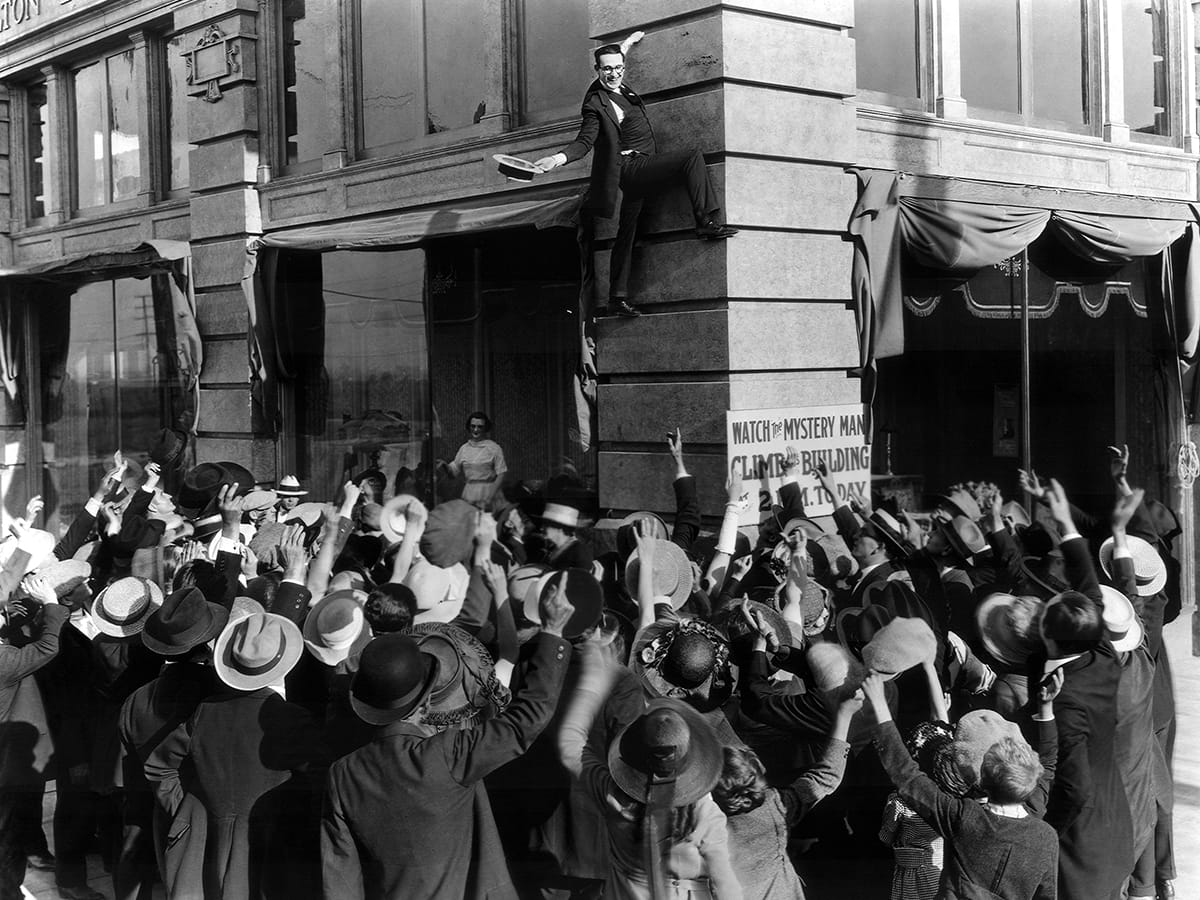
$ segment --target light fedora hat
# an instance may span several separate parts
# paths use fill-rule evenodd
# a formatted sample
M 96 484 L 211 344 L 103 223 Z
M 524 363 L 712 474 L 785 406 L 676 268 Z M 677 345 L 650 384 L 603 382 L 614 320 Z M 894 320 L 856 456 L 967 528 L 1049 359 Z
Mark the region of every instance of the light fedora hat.
M 565 504 L 555 503 L 546 503 L 541 515 L 537 517 L 540 521 L 574 529 L 579 527 L 579 509 Z
M 354 654 L 356 647 L 359 651 L 372 636 L 370 627 L 366 622 L 363 611 L 366 595 L 360 591 L 346 589 L 329 593 L 313 606 L 305 620 L 303 630 L 305 645 L 310 653 L 326 665 L 335 666 Z
M 275 490 L 276 495 L 280 497 L 295 497 L 306 496 L 309 492 L 301 488 L 298 478 L 294 475 L 285 475 L 279 482 Z
M 253 691 L 281 681 L 296 664 L 303 652 L 303 640 L 299 628 L 291 620 L 277 614 L 263 613 L 249 616 L 228 624 L 217 639 L 214 649 L 213 665 L 221 681 L 227 685 L 241 691 Z

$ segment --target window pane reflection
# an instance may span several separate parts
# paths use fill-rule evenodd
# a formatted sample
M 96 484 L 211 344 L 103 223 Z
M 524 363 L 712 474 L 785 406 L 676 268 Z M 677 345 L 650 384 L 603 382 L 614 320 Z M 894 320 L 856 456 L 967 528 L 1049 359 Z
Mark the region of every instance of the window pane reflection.
M 386 482 L 385 496 L 391 496 L 402 468 L 422 479 L 429 475 L 424 444 L 430 429 L 424 290 L 424 251 L 417 250 L 387 252 L 332 252 L 318 255 L 289 254 L 280 261 L 291 318 L 286 321 L 287 360 L 294 377 L 294 430 L 297 435 L 297 473 L 315 498 L 334 497 L 345 479 L 372 467 L 383 471 Z
M 333 0 L 285 0 L 283 7 L 283 39 L 285 102 L 286 161 L 291 164 L 320 159 L 329 147 L 329 117 L 325 93 L 326 60 L 325 47 L 326 36 L 330 30 L 338 28 L 338 4 Z
M 79 208 L 99 206 L 106 202 L 105 175 L 106 134 L 105 130 L 104 69 L 98 61 L 74 72 L 74 131 L 76 166 L 76 201 Z
M 116 202 L 134 198 L 138 194 L 140 181 L 139 124 L 135 88 L 133 51 L 129 50 L 107 58 L 110 135 L 109 144 L 111 156 L 111 201 Z
M 969 106 L 989 110 L 1019 113 L 1019 64 L 1020 52 L 1018 6 L 1017 0 L 960 0 L 961 83 L 963 96 Z
M 578 106 L 584 90 L 591 79 L 591 42 L 588 37 L 589 29 L 587 3 L 582 0 L 525 0 L 523 21 L 524 39 L 525 115 L 527 120 L 536 121 L 578 113 Z
M 183 54 L 186 49 L 182 35 L 177 35 L 169 40 L 166 46 L 166 64 L 169 148 L 169 190 L 187 189 L 190 183 L 190 172 L 187 118 L 187 73 L 186 60 Z
M 411 139 L 426 133 L 421 92 L 422 77 L 419 39 L 420 31 L 420 8 L 418 0 L 360 0 L 359 43 L 362 137 L 364 148 L 374 148 Z
M 426 62 L 425 71 L 427 106 L 427 134 L 464 127 L 478 122 L 485 112 L 483 21 L 487 5 L 476 0 L 425 0 L 425 42 Z
M 1086 105 L 1084 54 L 1085 31 L 1081 3 L 1061 0 L 1033 0 L 1031 29 L 1032 103 L 1035 117 L 1076 124 L 1086 123 Z
M 45 84 L 39 84 L 30 87 L 27 92 L 27 152 L 29 180 L 29 217 L 38 218 L 45 216 L 47 203 L 45 179 L 45 150 L 48 140 L 48 110 L 47 89 Z
M 856 0 L 854 36 L 856 44 L 857 85 L 859 89 L 877 91 L 910 98 L 919 97 L 918 40 L 918 13 L 916 0 Z
M 1122 11 L 1125 99 L 1125 121 L 1133 131 L 1150 134 L 1168 134 L 1168 127 L 1165 112 L 1167 91 L 1166 80 L 1167 74 L 1163 36 L 1165 32 L 1165 15 L 1162 0 L 1124 0 Z

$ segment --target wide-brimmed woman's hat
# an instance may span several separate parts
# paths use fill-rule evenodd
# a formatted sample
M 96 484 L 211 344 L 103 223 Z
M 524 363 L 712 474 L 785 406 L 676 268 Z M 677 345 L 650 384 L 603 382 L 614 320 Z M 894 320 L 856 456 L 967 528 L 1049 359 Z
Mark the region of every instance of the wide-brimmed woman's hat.
M 115 580 L 97 595 L 89 611 L 93 623 L 101 633 L 115 637 L 128 637 L 141 633 L 150 615 L 163 604 L 164 598 L 161 588 L 149 579 L 133 576 L 129 576 Z
M 279 497 L 295 497 L 306 496 L 309 492 L 301 488 L 298 478 L 294 475 L 285 475 L 279 482 L 275 490 L 275 494 Z
M 696 618 L 672 622 L 660 620 L 641 630 L 630 655 L 629 668 L 639 677 L 650 694 L 661 697 L 686 697 L 691 706 L 704 712 L 722 705 L 733 688 L 729 678 L 729 643 L 726 635 L 708 622 Z
M 179 656 L 211 640 L 220 633 L 228 622 L 229 612 L 224 606 L 206 600 L 202 592 L 194 587 L 187 587 L 176 591 L 166 597 L 161 606 L 146 619 L 141 635 L 142 642 L 150 650 L 163 656 Z
M 431 691 L 439 662 L 436 656 L 421 652 L 417 641 L 413 636 L 398 634 L 384 634 L 369 641 L 360 654 L 358 668 L 351 683 L 350 700 L 353 710 L 364 721 L 373 725 L 384 725 L 404 719 L 414 712 Z
M 694 577 L 691 564 L 681 547 L 670 541 L 656 539 L 652 576 L 653 596 L 668 598 L 672 607 L 677 610 L 686 602 L 692 591 Z M 638 589 L 638 574 L 640 570 L 640 558 L 636 549 L 628 560 L 625 571 L 626 586 L 631 596 L 636 597 Z
M 683 806 L 696 802 L 715 786 L 723 770 L 723 753 L 719 740 L 704 717 L 681 701 L 663 698 L 649 701 L 645 712 L 622 730 L 609 748 L 608 767 L 614 782 L 629 797 L 640 802 L 646 801 L 649 788 L 655 784 L 673 781 L 672 806 Z
M 1163 590 L 1167 581 L 1167 570 L 1162 558 L 1152 544 L 1140 538 L 1130 535 L 1126 537 L 1128 547 L 1133 559 L 1137 593 L 1142 597 L 1153 596 Z M 1101 544 L 1099 551 L 1099 560 L 1104 573 L 1112 579 L 1112 563 L 1114 548 L 1114 539 L 1110 537 Z
M 303 634 L 305 645 L 309 652 L 327 666 L 335 666 L 359 652 L 372 637 L 371 630 L 364 617 L 363 606 L 366 601 L 366 595 L 360 591 L 347 589 L 329 593 L 310 609 L 304 623 Z
M 297 663 L 303 651 L 303 640 L 298 625 L 285 617 L 270 612 L 247 617 L 226 626 L 216 641 L 213 664 L 219 678 L 227 685 L 241 691 L 253 691 L 281 681 Z
M 1102 598 L 1102 616 L 1108 638 L 1117 652 L 1126 652 L 1136 649 L 1142 642 L 1144 632 L 1139 615 L 1129 598 L 1123 592 L 1104 584 L 1100 587 Z
M 732 655 L 735 660 L 746 658 L 752 650 L 753 644 L 757 636 L 757 631 L 753 629 L 743 614 L 740 605 L 735 605 L 728 608 L 717 617 L 714 623 L 723 629 L 728 637 Z M 778 610 L 768 604 L 755 600 L 748 600 L 747 603 L 750 610 L 759 614 L 775 633 L 781 645 L 792 647 L 792 632 L 787 622 Z
M 563 637 L 568 640 L 579 637 L 597 624 L 603 609 L 603 592 L 600 584 L 590 571 L 573 568 L 545 573 L 538 580 L 534 590 L 525 591 L 522 602 L 523 615 L 532 623 L 540 624 L 539 606 L 541 599 L 560 584 L 564 584 L 566 597 L 575 609 L 563 630 Z
M 1035 597 L 1015 595 L 1006 593 L 994 593 L 985 598 L 976 610 L 976 619 L 983 644 L 991 656 L 1000 663 L 1015 667 L 1023 666 L 1032 654 L 1041 648 L 1040 621 L 1045 602 Z
M 509 691 L 496 678 L 492 656 L 476 638 L 459 628 L 445 623 L 427 623 L 413 626 L 411 634 L 417 641 L 421 653 L 434 657 L 437 661 L 435 675 L 421 704 L 420 723 L 440 728 L 463 727 L 486 710 L 495 715 L 504 711 L 510 700 Z

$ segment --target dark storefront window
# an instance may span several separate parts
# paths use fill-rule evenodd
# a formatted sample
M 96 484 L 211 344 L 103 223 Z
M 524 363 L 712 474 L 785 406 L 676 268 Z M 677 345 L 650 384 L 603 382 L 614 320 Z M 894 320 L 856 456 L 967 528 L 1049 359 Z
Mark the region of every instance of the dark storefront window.
M 291 166 L 320 160 L 330 146 L 330 118 L 325 89 L 327 58 L 325 38 L 339 28 L 338 3 L 333 0 L 283 0 L 282 38 L 284 97 L 285 165 Z
M 1124 0 L 1122 8 L 1125 119 L 1132 132 L 1150 135 L 1168 135 L 1169 131 L 1166 111 L 1168 69 L 1165 37 L 1167 18 L 1162 0 Z
M 1045 236 L 1031 246 L 1028 260 L 1019 256 L 980 271 L 961 285 L 913 276 L 913 266 L 906 268 L 905 290 L 920 295 L 906 297 L 904 355 L 881 360 L 875 413 L 877 434 L 891 454 L 877 454 L 880 472 L 890 458 L 893 475 L 920 473 L 927 496 L 957 482 L 994 481 L 1009 499 L 1019 499 L 1015 472 L 1022 463 L 1022 381 L 1020 307 L 1027 288 L 1031 312 L 1028 393 L 1030 462 L 1042 478 L 1071 476 L 1065 484 L 1075 502 L 1088 509 L 1101 509 L 1112 502 L 1105 446 L 1128 443 L 1132 453 L 1131 481 L 1145 486 L 1156 496 L 1166 496 L 1170 437 L 1162 407 L 1164 376 L 1161 359 L 1155 353 L 1146 264 L 1141 261 L 1104 269 L 1076 263 L 1068 281 L 1060 263 L 1070 254 Z
M 168 191 L 185 191 L 190 185 L 189 150 L 187 115 L 187 66 L 184 54 L 187 49 L 182 35 L 177 35 L 166 41 L 165 78 L 164 94 L 167 106 L 167 137 L 166 155 L 168 177 L 167 184 Z
M 133 52 L 128 50 L 107 57 L 73 72 L 74 125 L 76 206 L 82 209 L 130 200 L 136 197 L 140 189 L 140 140 Z
M 358 93 L 361 148 L 367 151 L 380 150 L 426 135 L 465 128 L 478 123 L 486 112 L 485 98 L 484 19 L 487 5 L 474 0 L 358 0 Z
M 465 426 L 469 413 L 483 408 L 495 423 L 491 438 L 502 446 L 511 479 L 548 483 L 552 478 L 595 489 L 595 451 L 583 452 L 568 436 L 575 414 L 573 390 L 578 341 L 576 307 L 579 287 L 573 236 L 528 230 L 502 232 L 482 238 L 432 240 L 422 249 L 388 251 L 282 252 L 277 275 L 276 331 L 280 344 L 283 432 L 293 442 L 284 452 L 317 499 L 333 498 L 344 480 L 372 468 L 382 470 L 388 498 L 402 485 L 431 502 L 459 495 L 464 485 L 446 478 L 435 485 L 435 460 L 452 460 L 467 437 Z
M 522 7 L 523 62 L 523 109 L 525 122 L 540 122 L 578 115 L 580 98 L 592 77 L 592 43 L 589 39 L 588 8 L 586 0 L 524 0 Z
M 28 213 L 30 218 L 37 219 L 45 216 L 47 208 L 46 177 L 46 149 L 48 142 L 48 109 L 47 86 L 43 83 L 28 87 L 26 96 L 27 134 L 26 138 L 28 182 Z
M 885 95 L 892 101 L 916 100 L 922 96 L 920 72 L 920 0 L 856 0 L 853 36 L 855 40 L 857 81 L 857 89 Z
M 334 499 L 345 480 L 371 467 L 382 470 L 391 486 L 401 470 L 418 471 L 427 457 L 425 450 L 430 429 L 426 329 L 424 306 L 424 252 L 417 250 L 379 252 L 285 253 L 280 265 L 281 309 L 287 317 L 278 324 L 284 335 L 283 383 L 290 396 L 284 428 L 295 437 L 295 469 L 317 499 Z
M 170 369 L 172 356 L 160 346 L 159 319 L 170 316 L 169 307 L 157 312 L 153 280 L 125 278 L 81 285 L 73 293 L 47 292 L 31 307 L 36 309 L 42 427 L 40 448 L 44 469 L 43 485 L 48 529 L 65 526 L 94 488 L 102 472 L 117 448 L 135 460 L 144 460 L 160 429 L 173 421 L 174 376 Z

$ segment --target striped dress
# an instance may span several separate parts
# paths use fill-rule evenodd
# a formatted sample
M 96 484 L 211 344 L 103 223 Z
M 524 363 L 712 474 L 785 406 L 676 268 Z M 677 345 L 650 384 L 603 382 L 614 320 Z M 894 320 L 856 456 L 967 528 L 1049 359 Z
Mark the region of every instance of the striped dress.
M 937 896 L 943 863 L 944 839 L 939 835 L 895 793 L 891 793 L 884 809 L 880 840 L 893 848 L 894 866 L 890 900 L 933 900 Z

